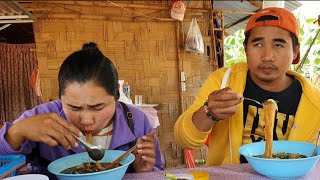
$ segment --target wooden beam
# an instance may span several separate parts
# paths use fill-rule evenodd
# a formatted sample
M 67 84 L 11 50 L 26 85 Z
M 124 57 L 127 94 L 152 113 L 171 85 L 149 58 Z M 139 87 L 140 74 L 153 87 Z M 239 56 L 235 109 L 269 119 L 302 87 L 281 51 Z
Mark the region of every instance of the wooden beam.
M 215 60 L 217 60 L 216 45 L 216 36 L 214 31 L 215 27 L 213 26 L 215 26 L 214 22 L 215 20 L 214 15 L 213 11 L 210 15 L 210 19 L 211 19 L 210 23 L 211 27 L 211 49 L 210 47 L 211 51 L 210 53 L 211 61 L 210 59 L 213 71 L 216 69 L 215 66 Z
M 262 1 L 252 0 L 248 0 L 248 2 L 252 5 L 257 7 L 262 8 L 262 3 L 263 5 Z
M 112 3 L 105 1 L 106 2 L 96 1 L 44 1 L 38 0 L 40 1 L 18 1 L 21 2 L 28 2 L 30 3 L 37 2 L 56 4 L 72 5 L 87 6 L 91 6 L 110 7 L 117 7 L 112 4 Z M 155 9 L 159 10 L 168 9 L 169 11 L 170 7 L 168 6 L 158 6 L 150 5 L 136 4 L 132 4 L 118 3 L 118 1 L 113 1 L 118 5 L 127 8 L 132 8 L 151 9 Z
M 224 27 L 225 29 L 224 22 L 224 17 L 222 13 L 221 20 L 221 28 L 223 29 L 222 32 L 222 38 L 220 44 L 222 52 L 221 54 L 222 58 L 222 66 L 220 67 L 224 67 L 225 66 L 225 62 L 224 47 L 225 32 Z
M 224 28 L 229 28 L 235 25 L 237 25 L 237 24 L 242 22 L 250 18 L 252 16 L 250 15 L 251 16 L 246 16 L 229 25 Z M 259 9 L 253 12 L 254 13 L 255 13 L 261 9 Z
M 218 10 L 220 9 L 215 9 L 217 10 L 213 10 L 213 12 L 219 13 L 234 14 L 253 14 L 256 12 L 241 11 L 226 10 L 222 9 Z
M 35 21 L 31 20 L 0 20 L 0 24 L 6 24 L 21 23 L 32 23 Z
M 16 19 L 28 19 L 30 18 L 26 15 L 11 15 L 13 16 L 9 15 L 5 15 L 7 16 L 0 16 L 0 19 L 11 19 L 9 20 Z
M 28 10 L 23 7 L 24 6 L 19 5 L 19 3 L 15 1 L 12 1 L 13 5 L 14 3 L 15 5 L 16 6 L 23 11 L 24 15 L 25 14 L 31 19 L 35 22 L 36 21 L 38 20 L 28 11 Z
M 69 5 L 88 6 L 94 6 L 107 7 L 111 7 L 120 8 L 108 2 L 86 1 L 35 1 L 38 2 L 43 2 L 52 4 Z M 186 12 L 197 12 L 208 13 L 212 12 L 219 13 L 238 14 L 254 14 L 254 12 L 242 11 L 235 11 L 224 9 L 216 9 L 210 10 L 212 9 L 192 8 L 188 8 L 187 7 Z M 147 9 L 162 10 L 169 10 L 170 8 L 171 7 L 163 6 L 146 5 L 138 4 L 130 4 L 118 3 L 118 1 L 115 1 L 115 5 L 116 4 L 122 7 L 127 8 Z M 31 1 L 26 1 L 29 2 Z
M 125 21 L 142 22 L 146 22 L 157 21 L 161 22 L 161 20 L 148 18 L 146 17 L 115 17 L 104 15 L 90 15 L 84 14 L 64 13 L 55 14 L 51 13 L 49 14 L 45 13 L 35 13 L 35 16 L 39 19 L 84 19 L 98 20 L 109 21 Z M 178 21 L 179 20 L 173 19 L 166 19 L 163 21 L 170 22 Z M 191 22 L 192 18 L 186 17 L 183 22 Z M 202 18 L 197 19 L 198 22 L 201 22 L 206 21 Z M 216 30 L 222 30 L 224 29 L 218 28 L 213 29 Z
M 12 24 L 5 24 L 0 27 L 0 31 L 10 26 Z
M 20 15 L 24 12 L 18 7 L 17 7 L 13 1 L 6 1 L 5 3 L 11 8 L 14 13 L 15 14 L 19 14 Z
M 4 14 L 14 15 L 14 11 L 5 3 L 7 2 L 1 1 L 0 2 L 0 8 L 6 13 Z
M 114 17 L 102 15 L 91 15 L 79 14 L 65 13 L 63 14 L 35 14 L 38 19 L 89 19 L 93 20 L 112 21 L 128 21 L 141 22 L 160 21 L 162 21 L 161 20 L 142 17 L 134 18 L 136 17 Z M 173 22 L 178 20 L 172 19 L 168 20 L 164 20 L 167 22 Z

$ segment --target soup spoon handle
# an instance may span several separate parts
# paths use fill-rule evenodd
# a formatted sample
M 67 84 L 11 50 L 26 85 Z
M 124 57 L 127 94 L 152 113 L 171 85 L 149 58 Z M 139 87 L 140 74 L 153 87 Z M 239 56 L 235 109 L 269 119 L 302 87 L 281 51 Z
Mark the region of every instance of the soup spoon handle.
M 74 134 L 70 132 L 71 135 L 80 142 L 81 145 L 85 148 L 88 153 L 89 157 L 94 160 L 97 161 L 101 160 L 104 156 L 105 150 L 99 146 L 93 145 L 89 143 L 87 143 L 80 138 L 75 135 Z
M 88 151 L 90 151 L 91 150 L 93 146 L 91 144 L 87 143 L 80 138 L 75 135 L 74 134 L 70 132 L 71 135 L 80 142 L 81 145 Z

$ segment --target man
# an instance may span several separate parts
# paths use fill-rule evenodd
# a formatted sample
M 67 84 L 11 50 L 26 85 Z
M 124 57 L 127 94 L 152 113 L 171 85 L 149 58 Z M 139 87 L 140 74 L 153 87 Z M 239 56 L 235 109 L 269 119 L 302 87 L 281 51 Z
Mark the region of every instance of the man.
M 290 140 L 311 142 L 316 135 L 320 127 L 320 91 L 305 78 L 299 74 L 289 70 L 290 66 L 299 62 L 299 27 L 297 21 L 291 12 L 282 8 L 267 8 L 259 11 L 249 19 L 245 32 L 246 38 L 244 44 L 248 63 L 240 63 L 234 64 L 229 68 L 222 68 L 212 73 L 202 87 L 194 102 L 187 111 L 182 114 L 176 122 L 174 132 L 175 142 L 183 148 L 190 149 L 200 148 L 209 139 L 209 146 L 207 160 L 207 166 L 218 165 L 237 164 L 241 162 L 246 162 L 244 158 L 240 158 L 238 150 L 241 145 L 264 140 L 264 122 L 261 102 L 270 99 L 276 100 L 278 105 L 278 111 L 275 119 L 274 140 Z M 259 102 L 250 101 L 242 97 L 254 99 Z

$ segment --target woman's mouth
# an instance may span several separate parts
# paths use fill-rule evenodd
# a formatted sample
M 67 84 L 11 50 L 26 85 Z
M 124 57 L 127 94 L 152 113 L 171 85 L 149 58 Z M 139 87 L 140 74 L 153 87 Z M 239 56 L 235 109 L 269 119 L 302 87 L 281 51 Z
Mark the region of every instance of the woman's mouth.
M 81 130 L 83 133 L 92 133 L 95 131 L 91 128 L 87 127 L 82 127 Z

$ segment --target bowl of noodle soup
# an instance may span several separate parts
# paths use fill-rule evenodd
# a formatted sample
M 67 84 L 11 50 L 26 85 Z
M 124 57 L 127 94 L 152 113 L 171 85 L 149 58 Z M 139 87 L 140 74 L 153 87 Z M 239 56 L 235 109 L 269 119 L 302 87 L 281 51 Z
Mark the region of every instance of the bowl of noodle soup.
M 135 156 L 131 153 L 125 158 L 121 161 L 119 166 L 115 168 L 101 171 L 101 170 L 94 171 L 90 172 L 82 172 L 81 170 L 73 171 L 76 168 L 87 166 L 90 159 L 90 164 L 95 167 L 97 163 L 89 158 L 88 152 L 83 152 L 85 153 L 80 153 L 60 158 L 52 162 L 48 166 L 48 171 L 57 176 L 59 180 L 104 180 L 106 179 L 111 180 L 115 180 L 122 179 L 127 170 L 129 165 L 135 160 Z M 113 161 L 119 157 L 127 151 L 115 150 L 106 150 L 103 159 L 99 160 L 100 165 L 105 166 L 105 164 Z M 72 169 L 72 173 L 71 171 L 65 172 L 68 169 Z
M 314 149 L 315 145 L 311 143 L 294 141 L 273 141 L 272 144 L 273 154 L 273 158 L 264 158 L 265 149 L 266 143 L 263 141 L 244 145 L 239 148 L 240 154 L 244 156 L 247 160 L 251 167 L 257 172 L 263 175 L 271 178 L 286 179 L 291 179 L 306 175 L 316 164 L 319 159 L 320 148 L 318 146 L 318 154 L 314 156 L 310 157 Z

